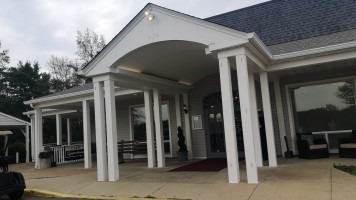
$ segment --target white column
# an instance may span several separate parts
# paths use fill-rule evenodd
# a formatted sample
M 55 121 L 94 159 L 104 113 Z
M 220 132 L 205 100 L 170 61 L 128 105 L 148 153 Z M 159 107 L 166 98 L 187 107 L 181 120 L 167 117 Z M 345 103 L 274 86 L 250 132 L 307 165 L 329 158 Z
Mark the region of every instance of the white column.
M 274 130 L 272 118 L 271 102 L 270 99 L 269 84 L 267 72 L 261 72 L 260 75 L 260 79 L 263 103 L 264 117 L 266 134 L 268 151 L 269 165 L 270 166 L 277 166 L 277 162 L 276 151 L 274 135 Z
M 239 183 L 240 181 L 237 144 L 236 133 L 235 121 L 233 100 L 232 89 L 230 64 L 229 63 L 228 58 L 219 58 L 219 68 L 221 89 L 222 103 L 223 109 L 225 142 L 226 144 L 226 151 L 227 159 L 228 173 L 229 183 Z
M 118 156 L 117 139 L 117 126 L 116 115 L 115 96 L 114 81 L 112 80 L 106 80 L 104 81 L 105 93 L 105 99 L 106 117 L 107 137 L 107 141 L 108 163 L 108 171 L 109 181 L 117 181 L 119 178 Z
M 72 143 L 72 135 L 71 130 L 72 132 L 71 127 L 71 123 L 70 118 L 67 118 L 67 145 L 71 145 Z
M 35 158 L 34 160 L 35 156 L 35 122 L 34 117 L 31 117 L 31 158 L 32 162 L 35 162 Z
M 90 102 L 89 100 L 85 100 L 82 102 L 83 110 L 83 130 L 84 148 L 84 167 L 87 168 L 92 168 L 92 162 L 91 143 L 91 136 L 90 117 Z
M 107 163 L 106 142 L 105 122 L 104 97 L 103 82 L 94 82 L 94 98 L 95 114 L 95 118 L 96 140 L 96 147 L 97 167 L 97 171 L 98 181 L 106 181 L 108 178 Z
M 40 108 L 35 108 L 35 169 L 41 169 L 39 157 L 39 153 L 42 151 L 43 145 L 42 119 L 42 109 Z
M 175 109 L 176 115 L 177 127 L 182 126 L 181 113 L 180 95 L 175 95 Z
M 285 135 L 286 137 L 285 125 L 283 109 L 282 102 L 280 87 L 280 84 L 278 79 L 274 79 L 273 84 L 274 82 L 274 90 L 276 102 L 277 114 L 279 129 L 280 139 L 282 154 L 283 158 L 285 156 L 284 154 L 287 150 L 284 138 Z
M 8 140 L 8 135 L 5 135 L 4 140 L 4 146 L 5 156 L 8 156 L 8 148 L 7 144 Z
M 188 94 L 186 93 L 184 94 L 183 95 L 183 103 L 186 107 L 188 110 L 189 111 L 184 113 L 185 132 L 185 136 L 186 142 L 188 153 L 188 159 L 192 159 L 193 157 L 192 143 L 191 134 L 190 122 L 189 107 Z
M 150 91 L 144 91 L 145 114 L 146 124 L 146 129 L 147 149 L 147 153 L 148 163 L 148 167 L 151 168 L 155 167 L 156 163 L 155 149 L 154 142 L 154 133 L 153 114 L 152 94 Z
M 154 107 L 154 116 L 156 135 L 156 143 L 157 155 L 158 167 L 164 167 L 165 165 L 165 156 L 163 138 L 163 132 L 162 121 L 161 102 L 161 94 L 159 90 L 158 89 L 154 89 L 153 91 Z
M 29 159 L 30 153 L 29 155 L 30 149 L 29 147 L 30 143 L 29 145 L 30 141 L 30 132 L 28 124 L 26 127 L 26 139 L 25 137 L 26 145 L 26 163 L 30 162 L 29 161 Z
M 246 164 L 247 178 L 248 183 L 258 183 L 258 176 L 255 153 L 253 133 L 253 127 L 251 109 L 251 104 L 250 93 L 249 88 L 250 88 L 246 55 L 237 55 L 236 58 L 236 65 L 238 80 L 239 93 L 241 113 L 244 142 L 244 147 Z
M 60 114 L 56 114 L 56 127 L 57 145 L 62 145 L 62 118 Z
M 252 119 L 251 122 L 252 122 L 254 145 L 255 150 L 256 162 L 257 166 L 259 167 L 263 166 L 262 150 L 261 145 L 260 133 L 257 106 L 256 94 L 255 83 L 254 77 L 252 73 L 249 73 L 250 94 L 251 110 L 251 115 Z

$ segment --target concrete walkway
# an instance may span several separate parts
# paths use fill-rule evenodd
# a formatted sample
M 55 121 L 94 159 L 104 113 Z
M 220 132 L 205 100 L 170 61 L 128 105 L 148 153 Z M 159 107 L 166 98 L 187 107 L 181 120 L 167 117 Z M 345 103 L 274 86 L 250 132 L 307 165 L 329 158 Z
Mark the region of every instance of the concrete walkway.
M 188 163 L 180 163 L 175 160 L 167 159 L 167 167 L 148 169 L 145 160 L 134 160 L 120 165 L 120 180 L 116 182 L 96 182 L 96 168 L 90 169 L 83 169 L 83 163 L 59 166 L 53 168 L 41 170 L 33 170 L 33 163 L 25 164 L 11 165 L 10 169 L 16 171 L 21 171 L 25 177 L 27 187 L 33 189 L 39 189 L 70 194 L 95 195 L 126 197 L 146 197 L 192 199 L 196 200 L 219 199 L 239 199 L 243 200 L 274 199 L 308 199 L 319 200 L 331 199 L 335 200 L 342 199 L 356 199 L 356 177 L 333 168 L 333 163 L 339 163 L 349 165 L 356 165 L 356 159 L 349 159 L 334 157 L 325 159 L 305 160 L 296 158 L 290 159 L 278 159 L 279 167 L 262 167 L 258 169 L 259 173 L 259 184 L 247 184 L 246 179 L 245 162 L 240 162 L 241 178 L 241 183 L 237 184 L 227 184 L 227 169 L 217 172 L 166 172 L 169 170 L 186 164 Z

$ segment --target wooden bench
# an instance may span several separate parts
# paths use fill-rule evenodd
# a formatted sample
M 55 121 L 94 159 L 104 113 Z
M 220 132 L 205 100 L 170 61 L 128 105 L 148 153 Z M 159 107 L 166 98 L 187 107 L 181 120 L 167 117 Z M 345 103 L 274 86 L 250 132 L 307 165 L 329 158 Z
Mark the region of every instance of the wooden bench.
M 123 141 L 118 142 L 118 149 L 119 163 L 124 163 L 123 153 L 129 153 L 134 156 L 134 155 L 138 154 L 142 154 L 147 153 L 147 145 L 146 141 L 127 141 L 121 140 Z

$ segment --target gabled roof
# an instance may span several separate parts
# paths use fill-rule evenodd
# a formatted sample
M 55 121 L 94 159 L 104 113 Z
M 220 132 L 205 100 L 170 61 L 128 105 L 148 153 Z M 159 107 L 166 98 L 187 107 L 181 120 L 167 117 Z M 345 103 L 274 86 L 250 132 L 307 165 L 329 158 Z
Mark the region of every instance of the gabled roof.
M 265 45 L 269 46 L 324 35 L 345 31 L 352 29 L 356 29 L 356 0 L 273 0 L 268 2 L 263 3 L 211 17 L 204 19 L 207 21 L 245 32 L 255 32 Z
M 0 112 L 0 128 L 4 126 L 4 127 L 13 126 L 25 126 L 30 125 L 30 123 L 25 121 L 12 116 L 8 115 L 4 113 Z

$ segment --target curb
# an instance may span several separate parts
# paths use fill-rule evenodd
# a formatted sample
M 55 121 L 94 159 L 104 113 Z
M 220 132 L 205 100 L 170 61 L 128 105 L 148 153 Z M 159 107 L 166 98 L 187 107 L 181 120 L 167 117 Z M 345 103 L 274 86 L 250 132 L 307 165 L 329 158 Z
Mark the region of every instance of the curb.
M 137 197 L 118 197 L 100 196 L 96 196 L 80 195 L 66 194 L 55 192 L 37 189 L 25 189 L 24 192 L 24 197 L 43 197 L 60 198 L 64 198 L 83 199 L 93 199 L 104 200 L 108 199 L 113 200 L 174 200 L 181 200 L 183 199 L 167 198 L 169 199 L 165 198 L 164 199 L 160 198 L 148 197 L 150 198 L 142 197 L 143 198 Z

